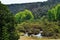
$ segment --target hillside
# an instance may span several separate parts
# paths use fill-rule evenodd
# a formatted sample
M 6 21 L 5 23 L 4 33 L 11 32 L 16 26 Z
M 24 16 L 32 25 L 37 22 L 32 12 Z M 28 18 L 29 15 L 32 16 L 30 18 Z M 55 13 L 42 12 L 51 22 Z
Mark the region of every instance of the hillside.
M 11 12 L 15 14 L 20 11 L 23 11 L 25 9 L 31 10 L 33 13 L 35 17 L 36 18 L 40 18 L 41 16 L 46 15 L 47 11 L 53 7 L 57 4 L 59 4 L 60 2 L 60 0 L 49 0 L 45 2 L 42 2 L 30 3 L 19 4 L 15 4 L 7 5 Z

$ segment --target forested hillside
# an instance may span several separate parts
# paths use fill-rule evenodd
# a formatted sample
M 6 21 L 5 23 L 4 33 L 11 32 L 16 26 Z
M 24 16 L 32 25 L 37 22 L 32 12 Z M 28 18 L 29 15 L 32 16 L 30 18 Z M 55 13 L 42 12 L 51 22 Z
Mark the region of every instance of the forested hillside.
M 27 9 L 32 11 L 35 17 L 35 18 L 39 18 L 44 15 L 46 15 L 47 11 L 53 7 L 57 5 L 55 4 L 59 4 L 60 2 L 60 0 L 49 0 L 45 2 L 43 2 L 31 3 L 18 4 L 15 4 L 7 5 L 12 13 L 16 14 L 16 13 L 21 11 Z

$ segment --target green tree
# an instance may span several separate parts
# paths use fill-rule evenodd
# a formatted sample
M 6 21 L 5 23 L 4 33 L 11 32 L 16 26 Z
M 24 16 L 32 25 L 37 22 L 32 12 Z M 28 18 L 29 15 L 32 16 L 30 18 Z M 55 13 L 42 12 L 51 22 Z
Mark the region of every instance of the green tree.
M 12 12 L 11 14 L 8 8 L 6 8 L 8 7 L 0 3 L 0 37 L 1 35 L 0 40 L 18 40 L 18 37 L 15 30 L 15 24 L 14 15 L 13 17 Z
M 31 11 L 27 10 L 19 12 L 15 15 L 15 17 L 17 22 L 19 23 L 27 20 L 31 20 L 35 18 L 34 17 Z
M 57 15 L 56 13 L 57 17 L 57 21 L 58 19 L 60 22 L 60 3 L 56 8 L 57 12 L 56 11 Z
M 48 12 L 48 19 L 51 21 L 56 21 L 60 20 L 60 4 L 50 10 Z

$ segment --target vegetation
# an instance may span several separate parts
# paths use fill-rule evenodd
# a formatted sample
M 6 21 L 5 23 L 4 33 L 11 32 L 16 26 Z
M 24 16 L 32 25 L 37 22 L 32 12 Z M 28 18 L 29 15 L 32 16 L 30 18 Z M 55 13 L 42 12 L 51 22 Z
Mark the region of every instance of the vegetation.
M 43 31 L 42 36 L 45 37 L 56 38 L 60 38 L 60 26 L 58 26 L 59 22 L 50 22 L 46 20 L 45 21 L 41 21 L 37 20 L 39 21 L 29 22 L 24 22 L 20 24 L 18 24 L 17 29 L 18 30 L 20 31 L 18 32 L 23 32 L 24 33 L 29 32 L 27 33 L 37 34 L 41 31 Z
M 21 4 L 15 4 L 7 5 L 11 12 L 15 14 L 19 12 L 20 11 L 22 11 L 26 9 L 30 10 L 33 14 L 36 20 L 37 19 L 43 17 L 41 16 L 46 16 L 48 14 L 46 14 L 48 11 L 49 10 L 53 7 L 60 3 L 60 0 L 49 0 L 45 2 L 41 2 L 31 3 L 27 3 L 23 4 L 25 3 Z
M 60 21 L 60 4 L 50 10 L 48 12 L 48 17 L 50 21 Z
M 7 6 L 4 5 L 0 3 L 0 37 L 1 35 L 0 40 L 18 40 L 18 36 L 15 30 L 15 20 L 13 14 L 11 13 L 10 12 L 7 7 Z
M 42 2 L 40 4 L 38 3 L 36 4 L 36 6 L 34 6 L 35 4 L 33 4 L 31 5 L 31 4 L 29 4 L 30 6 L 27 7 L 25 6 L 23 7 L 23 9 L 21 10 L 18 9 L 20 12 L 16 12 L 16 14 L 14 15 L 9 10 L 7 6 L 0 3 L 0 32 L 1 34 L 0 35 L 2 36 L 0 38 L 1 40 L 18 40 L 19 36 L 18 36 L 18 33 L 19 35 L 22 34 L 26 33 L 27 32 L 31 34 L 35 34 L 35 35 L 39 33 L 40 31 L 44 31 L 41 33 L 43 37 L 47 37 L 47 38 L 55 38 L 55 39 L 60 38 L 60 4 L 58 4 L 60 2 L 59 0 L 57 1 L 55 0 L 52 1 L 52 0 L 49 0 L 47 2 L 44 2 L 42 3 Z M 18 6 L 19 8 L 23 6 Z M 22 5 L 24 5 L 23 3 Z M 57 3 L 58 5 L 56 5 Z M 25 9 L 24 7 L 26 7 Z M 40 5 L 43 4 L 43 5 Z M 44 4 L 44 3 L 46 3 Z M 53 4 L 51 5 L 51 4 Z M 43 6 L 43 5 L 45 5 Z M 48 5 L 50 5 L 48 6 Z M 40 6 L 42 6 L 40 7 Z M 43 8 L 45 8 L 43 9 Z M 40 9 L 42 9 L 40 10 Z M 59 2 L 58 1 L 59 1 Z M 50 4 L 51 3 L 51 4 Z M 26 5 L 26 4 L 25 4 Z M 28 5 L 28 4 L 27 4 Z M 38 4 L 39 4 L 39 5 Z M 32 6 L 33 5 L 33 6 Z M 37 5 L 38 5 L 38 6 Z M 55 5 L 56 5 L 56 6 Z M 14 9 L 13 9 L 14 10 Z M 16 11 L 16 10 L 15 11 Z M 22 32 L 22 33 L 21 33 Z M 19 33 L 20 33 L 20 34 Z
M 47 12 L 47 16 L 48 17 L 44 16 L 39 19 L 35 19 L 32 21 L 27 21 L 23 22 L 20 24 L 18 24 L 17 29 L 18 30 L 20 31 L 18 32 L 24 32 L 22 33 L 29 32 L 27 33 L 37 34 L 42 30 L 43 31 L 42 35 L 43 37 L 56 38 L 60 38 L 60 21 L 59 16 L 60 18 L 59 14 L 60 16 L 59 9 L 60 11 L 59 7 L 60 9 L 60 5 L 57 5 L 57 6 L 51 9 Z
M 18 12 L 15 16 L 15 18 L 18 23 L 23 22 L 27 20 L 33 20 L 34 18 L 34 16 L 33 16 L 31 11 L 27 10 L 24 11 L 20 12 Z

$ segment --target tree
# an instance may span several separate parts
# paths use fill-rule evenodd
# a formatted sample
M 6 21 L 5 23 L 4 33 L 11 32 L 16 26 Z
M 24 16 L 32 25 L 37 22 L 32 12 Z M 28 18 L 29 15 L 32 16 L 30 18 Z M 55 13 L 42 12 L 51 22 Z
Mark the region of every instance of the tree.
M 33 20 L 34 18 L 34 17 L 31 11 L 27 10 L 19 12 L 15 15 L 16 20 L 18 23 L 28 20 Z
M 57 12 L 56 16 L 57 14 L 57 20 L 60 21 L 60 4 L 56 7 Z
M 8 8 L 6 8 L 8 7 L 0 3 L 0 37 L 1 35 L 0 40 L 18 40 L 18 37 L 15 30 L 15 24 L 14 15 L 13 17 L 12 12 L 11 14 Z
M 60 19 L 60 4 L 50 10 L 48 12 L 48 20 L 53 21 L 59 21 Z

